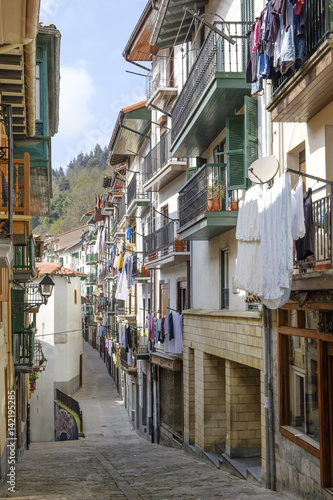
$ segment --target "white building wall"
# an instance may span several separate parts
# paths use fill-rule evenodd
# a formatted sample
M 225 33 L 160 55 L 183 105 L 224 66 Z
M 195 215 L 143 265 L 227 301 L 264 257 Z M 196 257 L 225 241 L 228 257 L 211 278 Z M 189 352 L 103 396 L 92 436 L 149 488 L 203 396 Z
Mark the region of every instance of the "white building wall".
M 81 312 L 80 277 L 70 278 L 70 284 L 67 277 L 52 276 L 55 286 L 47 305 L 41 306 L 40 311 L 37 315 L 37 339 L 41 341 L 44 355 L 47 360 L 46 370 L 39 374 L 37 382 L 37 388 L 31 399 L 31 441 L 54 441 L 54 389 L 57 387 L 71 396 L 79 387 L 80 356 L 83 351 L 82 345 Z M 77 304 L 74 304 L 74 293 L 76 289 Z

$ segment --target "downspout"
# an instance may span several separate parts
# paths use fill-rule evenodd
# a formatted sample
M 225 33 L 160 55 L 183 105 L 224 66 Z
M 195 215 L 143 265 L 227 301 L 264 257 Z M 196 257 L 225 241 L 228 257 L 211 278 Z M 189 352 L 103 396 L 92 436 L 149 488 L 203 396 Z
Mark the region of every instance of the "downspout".
M 276 478 L 275 467 L 274 424 L 273 399 L 272 374 L 272 362 L 271 339 L 271 312 L 267 307 L 263 305 L 263 329 L 264 351 L 264 380 L 265 402 L 265 426 L 266 448 L 266 488 L 276 491 Z

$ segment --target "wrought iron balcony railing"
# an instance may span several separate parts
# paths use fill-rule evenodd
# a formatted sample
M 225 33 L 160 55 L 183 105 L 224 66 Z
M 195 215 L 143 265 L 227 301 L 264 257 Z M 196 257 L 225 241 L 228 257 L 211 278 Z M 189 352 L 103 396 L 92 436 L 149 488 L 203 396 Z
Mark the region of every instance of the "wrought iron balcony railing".
M 148 99 L 153 95 L 155 91 L 162 87 L 164 88 L 173 87 L 173 78 L 172 71 L 170 75 L 170 65 L 168 59 L 160 56 L 159 57 L 153 56 L 152 59 L 152 69 L 149 73 L 146 78 L 146 95 Z
M 217 23 L 217 27 L 223 31 L 227 35 L 237 42 L 233 45 L 212 31 L 210 31 L 193 65 L 186 82 L 179 95 L 172 110 L 172 122 L 171 143 L 173 143 L 178 135 L 184 123 L 184 121 L 190 114 L 207 88 L 215 73 L 244 73 L 246 62 L 246 34 L 252 23 L 246 22 L 231 22 L 229 23 Z
M 225 164 L 219 163 L 214 164 L 205 164 L 200 169 L 185 185 L 179 192 L 179 205 L 180 227 L 182 227 L 190 221 L 196 218 L 204 212 L 217 212 L 229 210 L 237 207 L 232 207 L 232 202 L 228 198 L 228 193 L 226 185 L 226 168 Z
M 274 73 L 273 84 L 273 96 L 297 71 L 301 71 L 304 64 L 307 60 L 315 51 L 320 43 L 324 40 L 332 36 L 333 32 L 333 22 L 331 1 L 327 0 L 318 0 L 315 2 L 312 0 L 305 0 L 304 5 L 307 20 L 310 21 L 305 23 L 306 34 L 305 35 L 305 56 L 303 60 L 303 63 L 298 70 L 290 69 L 287 74 L 283 75 L 279 73 Z
M 13 333 L 13 352 L 14 364 L 16 371 L 25 371 L 27 372 L 32 371 L 34 360 L 34 333 L 32 328 L 28 328 L 23 332 Z
M 180 241 L 177 235 L 178 222 L 172 221 L 147 236 L 144 236 L 143 241 L 144 259 L 145 263 L 161 258 L 168 255 L 173 252 L 189 252 L 189 242 L 184 240 Z
M 145 156 L 143 169 L 144 175 L 144 182 L 148 181 L 154 174 L 170 160 L 172 159 L 172 155 L 170 151 L 171 143 L 171 133 L 169 132 L 164 134 L 159 143 Z M 178 158 L 177 161 L 184 161 L 184 158 Z
M 130 182 L 127 189 L 127 207 L 130 207 L 131 204 L 134 199 L 148 199 L 147 195 L 144 191 L 143 189 L 142 178 L 140 173 L 136 173 L 133 177 Z
M 312 206 L 312 211 L 314 227 L 314 255 L 306 258 L 305 260 L 296 260 L 294 266 L 302 272 L 313 269 L 321 270 L 322 269 L 333 269 L 332 238 L 332 194 L 333 188 L 328 186 L 319 187 L 319 189 L 312 192 L 313 199 Z M 330 192 L 321 198 L 317 199 L 316 198 L 320 193 L 326 190 L 330 188 Z
M 118 223 L 126 213 L 126 199 L 125 195 L 123 195 L 120 200 L 120 202 L 118 208 Z
M 33 271 L 35 268 L 35 241 L 33 235 L 29 235 L 28 241 L 26 245 L 18 245 L 14 247 L 14 263 L 13 268 L 14 272 L 17 271 Z
M 86 256 L 86 264 L 89 265 L 93 265 L 97 264 L 98 260 L 98 254 L 94 253 L 88 253 Z

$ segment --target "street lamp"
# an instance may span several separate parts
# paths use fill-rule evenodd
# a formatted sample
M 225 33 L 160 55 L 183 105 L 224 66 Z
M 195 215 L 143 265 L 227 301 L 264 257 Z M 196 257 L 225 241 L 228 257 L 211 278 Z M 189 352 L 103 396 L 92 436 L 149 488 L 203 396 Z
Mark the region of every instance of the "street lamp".
M 40 292 L 42 296 L 45 300 L 45 304 L 51 295 L 55 284 L 54 283 L 50 276 L 51 275 L 46 274 L 42 281 L 40 283 Z
M 13 302 L 12 307 L 13 315 L 21 314 L 29 311 L 35 308 L 38 308 L 42 305 L 46 305 L 55 285 L 51 277 L 47 274 L 39 284 L 27 284 L 25 288 L 19 283 L 14 280 L 10 281 L 26 292 L 25 300 L 22 302 Z

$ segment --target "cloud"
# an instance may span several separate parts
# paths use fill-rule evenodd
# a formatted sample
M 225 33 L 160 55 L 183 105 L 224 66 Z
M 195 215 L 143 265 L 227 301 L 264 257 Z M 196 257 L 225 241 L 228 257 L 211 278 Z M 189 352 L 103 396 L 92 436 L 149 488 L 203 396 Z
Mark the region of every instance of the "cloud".
M 74 65 L 70 65 L 61 66 L 60 75 L 61 73 L 60 94 L 60 108 L 59 137 L 69 139 L 73 139 L 78 138 L 88 127 L 92 127 L 95 119 L 93 113 L 90 108 L 90 101 L 95 92 L 93 80 L 89 73 L 87 61 L 79 60 Z

